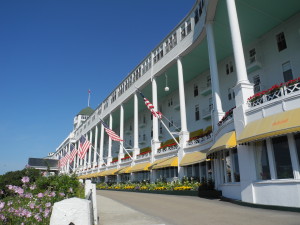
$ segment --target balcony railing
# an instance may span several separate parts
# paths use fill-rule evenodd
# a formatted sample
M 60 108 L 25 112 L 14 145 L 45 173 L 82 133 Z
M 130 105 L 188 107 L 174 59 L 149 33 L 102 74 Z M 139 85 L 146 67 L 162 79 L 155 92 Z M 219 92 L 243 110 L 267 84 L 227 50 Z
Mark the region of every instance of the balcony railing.
M 248 103 L 249 107 L 254 107 L 262 104 L 276 99 L 280 97 L 288 95 L 299 91 L 300 89 L 300 78 L 296 78 L 285 83 L 281 83 L 280 85 L 275 85 L 270 88 L 270 89 L 257 93 L 249 98 L 248 99 Z
M 194 137 L 187 141 L 187 146 L 191 146 L 203 143 L 209 140 L 211 140 L 212 136 L 212 133 L 210 133 L 202 136 L 198 136 Z
M 158 149 L 157 152 L 158 154 L 166 152 L 178 150 L 179 148 L 179 146 L 175 143 L 171 144 L 170 144 L 166 146 L 164 146 Z
M 226 112 L 222 119 L 218 122 L 218 126 L 224 125 L 223 124 L 227 121 L 233 119 L 233 110 L 236 108 L 234 107 L 232 108 L 228 111 Z
M 137 155 L 137 159 L 146 158 L 151 156 L 151 151 L 147 151 L 149 152 L 139 153 L 141 154 Z

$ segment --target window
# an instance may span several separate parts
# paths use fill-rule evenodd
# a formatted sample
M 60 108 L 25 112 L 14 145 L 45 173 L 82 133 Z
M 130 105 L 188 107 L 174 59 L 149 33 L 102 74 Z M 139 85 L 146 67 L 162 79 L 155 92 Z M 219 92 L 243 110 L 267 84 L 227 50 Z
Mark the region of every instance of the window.
M 146 135 L 144 133 L 143 135 L 143 141 L 147 140 L 146 139 Z
M 226 151 L 225 154 L 225 169 L 226 167 L 225 175 L 227 178 L 227 182 L 232 182 L 231 172 L 232 168 L 232 164 L 231 162 L 230 155 L 229 151 Z
M 256 49 L 254 48 L 250 50 L 249 53 L 249 62 L 250 64 L 255 62 L 256 60 Z
M 196 84 L 194 84 L 194 97 L 198 96 L 198 85 Z
M 143 123 L 146 124 L 146 116 L 144 114 L 143 119 Z
M 193 176 L 192 173 L 192 165 L 190 165 L 186 167 L 187 173 L 187 177 L 192 177 Z
M 194 13 L 195 14 L 194 17 L 195 23 L 196 25 L 199 20 L 199 16 L 198 11 L 197 9 Z
M 173 105 L 173 101 L 171 97 L 168 101 L 168 105 L 169 107 Z
M 169 127 L 172 127 L 173 125 L 173 120 L 174 119 L 170 118 L 169 123 Z
M 206 164 L 207 163 L 204 162 L 200 163 L 200 175 L 201 181 L 205 179 L 206 179 Z
M 283 75 L 285 83 L 286 82 L 293 79 L 293 75 L 291 65 L 289 60 L 288 62 L 287 62 L 283 64 L 282 65 Z
M 228 100 L 231 100 L 232 99 L 231 88 L 229 88 L 228 91 Z
M 300 165 L 300 133 L 298 133 L 294 135 L 295 140 L 296 148 L 298 158 L 298 162 Z
M 160 134 L 162 134 L 162 126 L 160 126 L 159 130 L 160 128 Z
M 191 23 L 190 19 L 186 22 L 187 29 L 187 33 L 188 35 L 191 31 Z
M 260 76 L 259 75 L 255 75 L 253 78 L 254 88 L 254 93 L 257 93 L 261 91 L 260 85 L 261 81 L 260 80 Z
M 213 105 L 212 98 L 209 98 L 209 109 L 210 111 L 213 110 Z
M 196 105 L 195 108 L 195 119 L 197 122 L 200 118 L 199 105 Z
M 202 15 L 204 6 L 204 0 L 201 0 L 199 4 L 199 17 Z
M 276 35 L 276 37 L 278 50 L 279 52 L 287 48 L 285 37 L 284 33 L 282 32 Z
M 226 74 L 228 75 L 234 71 L 233 66 L 233 64 L 231 60 L 230 62 L 226 64 Z
M 266 141 L 264 140 L 265 141 L 256 142 L 255 145 L 255 157 L 256 169 L 256 173 L 257 179 L 262 180 L 266 180 L 271 179 L 270 174 L 269 162 L 267 150 Z
M 182 26 L 181 29 L 181 39 L 184 39 L 186 35 L 186 33 L 185 26 Z
M 239 167 L 238 156 L 237 149 L 233 149 L 232 152 L 233 166 L 234 176 L 234 180 L 232 181 L 236 182 L 240 182 L 240 174 Z
M 281 136 L 283 137 L 272 138 L 272 140 L 274 155 L 276 167 L 277 177 L 279 179 L 293 178 L 293 172 L 290 155 L 289 152 L 289 148 L 288 143 L 287 136 Z
M 200 173 L 199 168 L 200 164 L 198 163 L 193 165 L 194 175 L 193 176 L 197 178 L 200 178 Z
M 211 78 L 209 74 L 206 78 L 206 83 L 207 87 L 210 87 L 211 85 Z
M 233 63 L 230 61 L 229 63 L 230 73 L 234 72 L 233 71 Z

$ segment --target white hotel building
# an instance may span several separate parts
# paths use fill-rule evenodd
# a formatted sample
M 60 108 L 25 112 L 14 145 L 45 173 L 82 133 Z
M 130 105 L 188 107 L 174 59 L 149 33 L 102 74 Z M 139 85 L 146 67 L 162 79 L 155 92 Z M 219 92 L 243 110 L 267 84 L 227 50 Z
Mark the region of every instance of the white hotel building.
M 81 111 L 74 119 L 74 129 L 56 150 L 54 157 L 58 158 L 70 151 L 70 142 L 79 148 L 79 139 L 83 134 L 92 144 L 84 159 L 75 158 L 74 162 L 60 169 L 62 173 L 70 173 L 74 171 L 82 178 L 91 178 L 97 181 L 111 181 L 115 182 L 147 180 L 153 182 L 160 178 L 170 181 L 183 178 L 185 176 L 203 179 L 213 179 L 216 190 L 221 190 L 223 196 L 251 203 L 297 207 L 300 207 L 300 80 L 286 83 L 300 76 L 300 0 L 295 0 L 197 0 L 187 16 L 147 55 L 117 87 L 112 87 L 112 93 L 94 110 L 87 108 Z M 175 145 L 170 135 L 159 120 L 151 115 L 135 87 L 139 89 L 168 120 L 162 119 L 179 141 L 179 146 Z M 130 150 L 132 157 L 127 156 L 119 142 L 112 141 L 105 132 L 99 118 L 103 119 L 124 141 L 125 148 Z M 260 93 L 254 98 L 247 100 L 256 93 Z M 280 85 L 272 88 L 276 84 Z

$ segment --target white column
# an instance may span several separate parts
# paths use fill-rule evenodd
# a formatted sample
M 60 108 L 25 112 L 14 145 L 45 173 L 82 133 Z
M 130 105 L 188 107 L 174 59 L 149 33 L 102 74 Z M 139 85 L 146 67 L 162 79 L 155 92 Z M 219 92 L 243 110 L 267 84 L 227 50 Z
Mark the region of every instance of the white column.
M 214 36 L 212 24 L 213 23 L 209 21 L 206 25 L 206 29 L 208 46 L 209 61 L 210 67 L 210 71 L 212 87 L 213 92 L 214 110 L 214 127 L 216 127 L 218 122 L 220 121 L 224 114 L 224 112 L 222 107 L 222 103 L 220 97 L 219 79 L 218 75 L 218 71 L 216 54 Z
M 120 106 L 120 138 L 123 139 L 124 137 L 124 108 L 122 103 Z M 123 146 L 123 142 L 120 142 L 119 150 L 119 154 L 118 159 L 119 163 L 121 162 L 121 158 L 124 158 Z
M 99 167 L 101 167 L 103 163 L 103 154 L 104 138 L 104 127 L 101 123 L 101 130 L 100 139 L 100 143 L 99 156 L 100 154 L 99 163 Z
M 181 136 L 180 140 L 181 148 L 184 148 L 186 145 L 187 141 L 189 138 L 189 133 L 187 129 L 186 109 L 185 99 L 184 80 L 183 75 L 183 71 L 182 62 L 180 57 L 178 57 L 177 60 L 178 77 L 179 93 L 180 109 L 181 127 Z M 180 157 L 183 157 L 183 153 L 182 156 Z
M 252 95 L 253 95 L 253 86 L 248 80 L 246 67 L 244 55 L 243 51 L 243 47 L 241 37 L 239 25 L 236 8 L 235 1 L 236 0 L 226 0 L 228 12 L 231 35 L 233 47 L 237 77 L 237 84 L 235 88 L 236 98 L 235 98 L 237 107 L 238 106 L 243 104 L 248 100 L 246 99 Z
M 271 142 L 271 139 L 269 138 L 267 138 L 266 141 L 268 157 L 270 171 L 270 175 L 272 180 L 276 179 L 277 177 L 276 165 L 273 151 L 273 146 Z
M 138 145 L 139 140 L 138 125 L 138 97 L 136 92 L 134 95 L 134 145 L 133 158 L 135 158 L 138 153 L 139 155 L 139 143 Z
M 152 152 L 155 154 L 157 150 L 160 146 L 159 137 L 159 133 L 158 118 L 154 116 L 153 117 L 152 125 L 153 127 L 153 134 L 152 143 L 151 148 L 152 146 Z M 152 100 L 155 112 L 156 111 L 158 111 L 158 105 L 157 92 L 157 88 L 156 77 L 153 77 L 152 80 Z
M 110 163 L 112 160 L 112 141 L 110 137 L 108 139 L 108 152 L 107 165 L 110 165 Z M 109 127 L 112 131 L 113 122 L 113 119 L 111 113 L 109 116 Z
M 300 179 L 299 168 L 300 170 L 299 163 L 297 155 L 297 150 L 295 141 L 294 136 L 293 134 L 288 134 L 287 136 L 288 140 L 289 150 L 290 152 L 291 162 L 293 170 L 294 179 Z
M 98 125 L 95 126 L 95 130 L 94 145 L 94 154 L 93 165 L 94 169 L 97 163 L 97 155 L 98 141 L 97 143 L 98 135 Z

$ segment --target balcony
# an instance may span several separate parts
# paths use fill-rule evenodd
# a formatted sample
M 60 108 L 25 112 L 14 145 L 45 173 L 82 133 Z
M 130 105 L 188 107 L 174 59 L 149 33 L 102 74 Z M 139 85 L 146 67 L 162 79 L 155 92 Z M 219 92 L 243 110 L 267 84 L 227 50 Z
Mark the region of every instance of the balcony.
M 208 107 L 203 109 L 202 112 L 202 118 L 206 120 L 210 120 L 211 119 L 211 115 L 212 105 L 211 105 Z
M 146 125 L 146 122 L 143 122 L 139 123 L 139 128 L 143 128 L 146 127 L 147 123 Z
M 262 68 L 262 67 L 261 63 L 257 60 L 256 56 L 252 56 L 254 57 L 250 58 L 250 63 L 247 67 L 247 72 L 248 74 L 256 71 Z
M 194 137 L 189 139 L 187 142 L 187 146 L 191 146 L 201 144 L 206 142 L 210 140 L 212 140 L 212 132 L 210 132 L 210 133 L 199 136 Z
M 208 86 L 202 89 L 201 89 L 200 93 L 202 96 L 206 96 L 212 93 L 212 90 L 211 85 L 208 85 Z
M 276 99 L 291 95 L 292 94 L 297 92 L 300 91 L 300 78 L 296 78 L 296 79 L 289 81 L 285 83 L 281 83 L 280 85 L 275 85 L 268 89 L 260 92 L 248 98 L 248 106 L 250 107 L 254 107 L 262 104 L 268 102 L 272 101 Z
M 174 151 L 179 149 L 179 147 L 176 143 L 172 143 L 174 144 L 171 144 L 163 146 L 157 150 L 157 154 L 162 154 L 162 153 Z
M 139 153 L 141 154 L 137 155 L 137 159 L 147 158 L 151 156 L 151 151 L 146 151 L 148 152 Z

